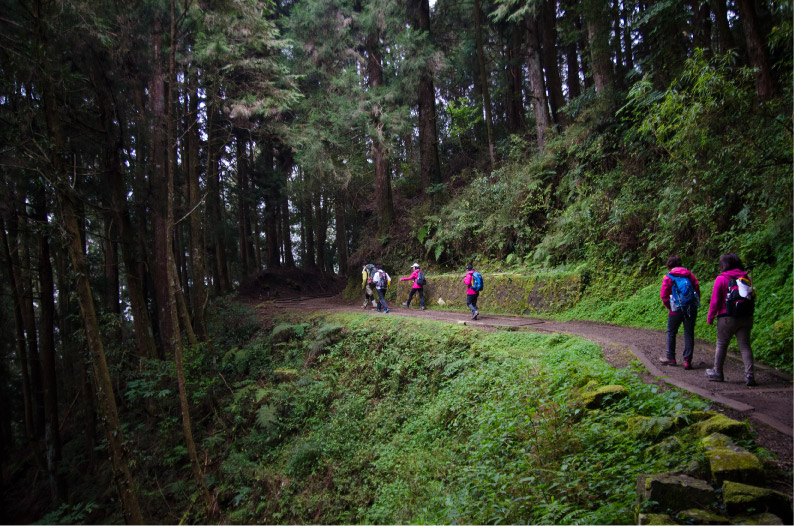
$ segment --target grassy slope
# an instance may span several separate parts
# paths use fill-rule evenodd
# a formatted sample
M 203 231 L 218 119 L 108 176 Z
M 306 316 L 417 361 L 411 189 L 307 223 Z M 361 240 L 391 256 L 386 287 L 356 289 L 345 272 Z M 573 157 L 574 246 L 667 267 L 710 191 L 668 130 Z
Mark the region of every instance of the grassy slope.
M 261 334 L 225 355 L 222 369 L 236 392 L 223 411 L 234 422 L 223 441 L 205 440 L 213 458 L 224 458 L 215 481 L 230 522 L 367 523 L 531 522 L 552 523 L 627 523 L 635 520 L 635 482 L 637 473 L 665 471 L 700 457 L 696 440 L 685 430 L 663 447 L 652 447 L 660 437 L 627 432 L 627 418 L 637 415 L 660 417 L 701 409 L 706 405 L 672 390 L 663 393 L 639 380 L 633 372 L 614 370 L 603 361 L 598 346 L 574 337 L 520 333 L 487 333 L 431 322 L 350 315 L 297 320 Z M 585 411 L 576 394 L 592 386 L 618 383 L 627 387 L 630 396 L 602 411 Z

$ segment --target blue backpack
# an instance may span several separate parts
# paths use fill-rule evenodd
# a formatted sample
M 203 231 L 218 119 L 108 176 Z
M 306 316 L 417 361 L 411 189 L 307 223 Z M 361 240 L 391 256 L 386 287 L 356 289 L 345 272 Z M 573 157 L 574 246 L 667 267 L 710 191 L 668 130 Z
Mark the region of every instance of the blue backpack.
M 479 272 L 475 271 L 472 276 L 471 288 L 477 292 L 480 292 L 483 288 L 483 277 Z
M 682 311 L 687 307 L 691 305 L 696 309 L 700 306 L 699 296 L 690 279 L 682 276 L 675 276 L 667 273 L 667 277 L 671 279 L 672 283 L 671 311 L 678 312 Z

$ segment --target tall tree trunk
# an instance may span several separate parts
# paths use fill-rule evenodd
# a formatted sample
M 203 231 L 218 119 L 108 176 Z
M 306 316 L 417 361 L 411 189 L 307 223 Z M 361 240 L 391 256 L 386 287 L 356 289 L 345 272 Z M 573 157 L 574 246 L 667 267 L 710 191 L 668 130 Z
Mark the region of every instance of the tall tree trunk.
M 581 93 L 581 84 L 579 74 L 579 57 L 577 49 L 577 43 L 575 39 L 570 39 L 565 46 L 566 66 L 567 64 L 566 84 L 568 91 L 569 100 L 578 97 Z M 581 26 L 581 18 L 576 8 L 575 0 L 562 0 L 565 8 L 565 12 L 564 16 L 570 25 L 579 33 Z
M 607 4 L 606 0 L 591 0 L 585 12 L 585 20 L 586 24 L 593 78 L 597 92 L 602 93 L 613 90 L 615 86 L 614 66 L 611 56 L 608 21 L 610 20 L 608 15 Z
M 176 132 L 175 127 L 176 122 L 174 93 L 176 82 L 175 60 L 176 48 L 175 36 L 176 28 L 175 0 L 170 0 L 170 41 L 168 85 L 168 103 L 167 138 L 169 142 L 168 153 L 169 157 L 166 187 L 166 226 L 168 283 L 168 315 L 171 320 L 169 325 L 176 330 L 165 339 L 171 344 L 176 366 L 177 379 L 185 442 L 195 481 L 209 511 L 214 514 L 215 507 L 206 485 L 194 442 L 185 383 L 182 340 L 178 329 L 177 294 L 182 295 L 179 287 L 173 248 L 170 244 L 174 227 L 174 182 L 176 162 L 175 155 Z
M 345 217 L 345 201 L 346 189 L 341 188 L 336 191 L 334 206 L 336 236 L 336 243 L 338 255 L 339 275 L 346 275 L 348 264 L 348 254 L 347 231 Z
M 538 36 L 537 19 L 533 16 L 528 16 L 526 20 L 527 28 L 527 51 L 528 55 L 527 62 L 529 77 L 533 100 L 533 106 L 536 123 L 538 149 L 543 152 L 545 142 L 545 136 L 551 125 L 551 118 L 549 112 L 543 73 L 541 64 L 540 47 Z
M 545 77 L 552 118 L 554 122 L 564 129 L 567 125 L 567 120 L 561 110 L 565 106 L 565 102 L 557 57 L 557 21 L 556 16 L 557 0 L 546 0 L 542 5 L 542 15 L 543 19 L 542 36 L 543 65 L 546 73 Z
M 435 101 L 435 91 L 432 73 L 428 65 L 424 64 L 421 69 L 417 92 L 419 145 L 420 153 L 420 177 L 424 194 L 430 188 L 441 182 L 441 173 L 438 149 L 437 117 Z M 430 8 L 428 0 L 413 0 L 410 5 L 414 15 L 413 24 L 417 31 L 428 35 L 427 41 L 429 42 L 430 24 Z
M 2 233 L 2 240 L 5 259 L 7 266 L 7 271 L 13 302 L 17 357 L 22 378 L 24 427 L 25 435 L 29 443 L 34 442 L 32 387 L 30 377 L 22 309 L 22 302 L 17 275 L 18 260 L 15 256 L 17 247 L 12 248 L 8 238 L 16 222 L 15 218 L 11 219 L 14 213 L 10 210 L 3 210 L 3 215 L 0 219 L 0 233 Z M 9 235 L 5 234 L 8 227 Z M 10 199 L 4 202 L 9 204 Z
M 749 61 L 754 70 L 754 76 L 758 100 L 767 100 L 775 95 L 775 86 L 770 71 L 766 45 L 760 27 L 753 0 L 737 0 L 739 15 L 744 31 Z
M 213 101 L 208 108 L 209 120 L 208 124 L 207 181 L 207 213 L 208 219 L 206 228 L 210 231 L 210 243 L 214 256 L 212 264 L 215 280 L 215 291 L 219 296 L 231 292 L 231 285 L 228 273 L 225 238 L 223 234 L 223 217 L 222 210 L 223 204 L 221 193 L 219 168 L 221 155 L 224 145 L 221 135 L 223 129 L 220 123 L 220 118 L 219 110 Z
M 622 33 L 623 41 L 625 63 L 627 72 L 631 72 L 634 68 L 633 53 L 633 40 L 631 24 L 632 16 L 632 12 L 630 7 L 626 5 L 626 0 L 623 0 L 621 14 L 623 21 L 623 29 Z
M 307 190 L 307 195 L 304 196 L 302 205 L 304 232 L 303 240 L 305 243 L 305 256 L 303 264 L 304 268 L 312 268 L 316 267 L 315 245 L 315 239 L 314 235 L 315 229 L 315 219 L 313 209 L 313 194 Z
M 107 441 L 115 475 L 113 479 L 122 504 L 125 520 L 129 524 L 143 524 L 144 520 L 138 501 L 137 488 L 129 468 L 129 454 L 124 444 L 122 427 L 119 418 L 111 379 L 100 335 L 99 326 L 94 307 L 91 289 L 88 278 L 89 272 L 83 256 L 80 238 L 80 230 L 74 204 L 75 197 L 67 185 L 60 184 L 62 224 L 66 231 L 69 252 L 76 275 L 77 283 L 76 291 L 83 321 L 88 349 L 91 354 L 97 388 L 97 396 L 103 417 Z
M 190 272 L 192 279 L 192 292 L 191 296 L 193 312 L 193 325 L 198 337 L 205 341 L 207 337 L 205 315 L 205 307 L 207 300 L 205 254 L 203 245 L 202 216 L 202 198 L 200 194 L 199 171 L 199 119 L 198 115 L 200 98 L 197 79 L 198 73 L 193 69 L 189 72 L 188 83 L 188 111 L 187 120 L 189 124 L 187 137 L 188 145 L 188 153 L 187 157 L 188 167 L 187 175 L 188 189 L 189 232 Z
M 495 167 L 495 156 L 493 126 L 491 110 L 490 90 L 488 83 L 488 72 L 486 68 L 483 37 L 482 21 L 483 17 L 480 0 L 474 0 L 475 39 L 476 43 L 483 106 L 484 110 L 491 167 Z
M 47 465 L 51 494 L 54 502 L 64 502 L 66 498 L 66 482 L 59 468 L 62 458 L 62 447 L 59 429 L 58 408 L 58 398 L 56 372 L 54 280 L 51 262 L 49 241 L 44 233 L 47 224 L 46 195 L 45 189 L 42 185 L 37 192 L 35 212 L 38 225 L 38 264 L 40 299 L 40 342 L 42 383 L 45 419 L 44 426 Z
M 315 196 L 314 204 L 315 210 L 315 219 L 317 247 L 317 266 L 321 272 L 327 271 L 326 264 L 326 251 L 325 249 L 327 237 L 327 205 L 326 200 L 322 194 L 318 192 Z
M 282 191 L 280 195 L 281 209 L 281 225 L 282 231 L 281 238 L 282 242 L 285 266 L 291 268 L 295 266 L 294 258 L 292 252 L 292 247 L 289 204 L 288 197 L 286 191 Z M 283 183 L 282 188 L 286 189 L 288 184 L 290 175 L 293 169 L 293 160 L 291 152 L 287 146 L 279 148 L 279 168 Z
M 523 41 L 523 31 L 514 25 L 509 25 L 510 33 L 506 50 L 507 64 L 506 72 L 507 76 L 505 83 L 506 87 L 506 98 L 505 102 L 508 133 L 521 133 L 525 127 L 523 99 L 524 101 L 523 77 L 524 79 L 521 48 Z
M 249 234 L 250 230 L 249 198 L 248 179 L 248 169 L 247 134 L 246 130 L 237 129 L 235 133 L 236 145 L 237 173 L 238 213 L 238 230 L 240 257 L 241 281 L 249 275 L 251 271 L 251 252 L 249 249 L 250 238 Z
M 387 164 L 386 149 L 384 142 L 383 123 L 378 116 L 381 110 L 376 105 L 373 109 L 375 134 L 372 138 L 372 155 L 375 173 L 375 202 L 378 215 L 378 233 L 379 237 L 385 236 L 390 228 L 394 218 L 394 210 L 392 197 L 391 180 Z M 383 75 L 378 34 L 369 34 L 366 45 L 368 58 L 367 65 L 367 71 L 370 89 L 377 91 L 379 87 L 383 85 Z

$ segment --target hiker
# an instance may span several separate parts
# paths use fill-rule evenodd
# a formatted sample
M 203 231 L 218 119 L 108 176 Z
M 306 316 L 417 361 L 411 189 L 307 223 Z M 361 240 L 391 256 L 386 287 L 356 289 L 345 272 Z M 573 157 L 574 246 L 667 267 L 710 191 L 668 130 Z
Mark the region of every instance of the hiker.
M 381 305 L 385 313 L 390 313 L 385 298 L 386 289 L 390 286 L 390 276 L 382 269 L 382 265 L 378 264 L 377 269 L 373 276 L 373 283 L 374 283 L 379 297 L 379 301 L 377 305 L 377 312 L 381 312 Z
M 699 283 L 695 275 L 682 266 L 682 261 L 679 255 L 673 255 L 667 261 L 668 272 L 663 278 L 660 293 L 661 301 L 668 310 L 666 356 L 658 358 L 662 365 L 676 366 L 676 336 L 682 323 L 684 327 L 683 367 L 687 370 L 691 369 L 694 344 L 694 329 L 699 305 L 700 291 Z
M 378 307 L 374 294 L 372 285 L 373 281 L 373 276 L 376 270 L 375 265 L 369 264 L 365 261 L 362 264 L 362 286 L 365 290 L 365 300 L 361 308 L 366 309 L 369 302 L 372 302 L 373 309 L 374 308 Z
M 719 261 L 720 273 L 715 280 L 706 322 L 710 325 L 717 319 L 717 338 L 713 369 L 707 369 L 705 374 L 708 380 L 720 382 L 724 381 L 723 366 L 731 338 L 735 335 L 744 365 L 746 385 L 751 387 L 757 385 L 754 376 L 754 360 L 750 342 L 750 335 L 753 324 L 753 302 L 754 294 L 751 281 L 738 255 L 731 252 L 720 257 Z M 747 287 L 746 295 L 741 293 L 741 287 Z
M 482 275 L 474 270 L 473 265 L 470 264 L 466 266 L 467 273 L 462 282 L 467 286 L 467 305 L 472 313 L 471 320 L 476 320 L 479 314 L 477 306 L 477 301 L 479 293 L 482 288 Z
M 425 281 L 424 273 L 421 269 L 419 263 L 415 263 L 411 266 L 412 274 L 408 277 L 401 278 L 401 281 L 412 281 L 413 283 L 409 296 L 406 302 L 401 304 L 409 309 L 410 303 L 415 293 L 418 292 L 420 300 L 420 310 L 425 310 L 424 301 L 423 288 Z

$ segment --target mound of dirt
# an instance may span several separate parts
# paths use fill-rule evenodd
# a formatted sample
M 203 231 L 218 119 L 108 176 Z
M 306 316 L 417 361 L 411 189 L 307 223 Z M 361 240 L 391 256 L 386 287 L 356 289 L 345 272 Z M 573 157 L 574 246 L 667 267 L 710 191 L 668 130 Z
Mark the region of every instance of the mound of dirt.
M 239 294 L 243 299 L 256 300 L 283 299 L 306 297 L 328 296 L 340 293 L 346 285 L 346 277 L 315 270 L 294 268 L 279 268 L 265 271 L 247 278 L 239 287 Z

